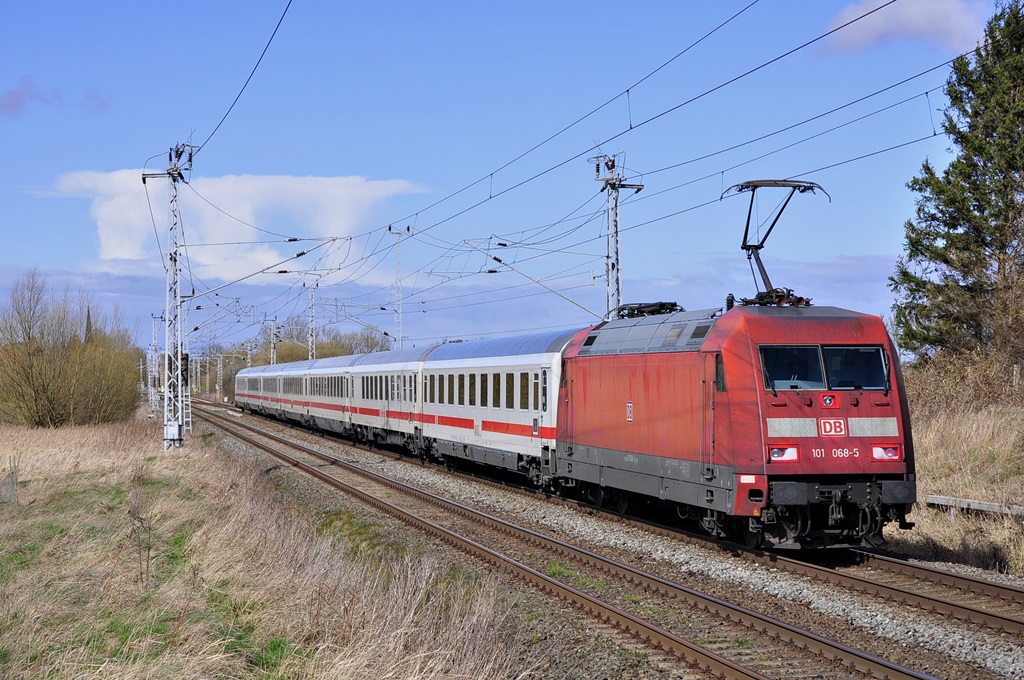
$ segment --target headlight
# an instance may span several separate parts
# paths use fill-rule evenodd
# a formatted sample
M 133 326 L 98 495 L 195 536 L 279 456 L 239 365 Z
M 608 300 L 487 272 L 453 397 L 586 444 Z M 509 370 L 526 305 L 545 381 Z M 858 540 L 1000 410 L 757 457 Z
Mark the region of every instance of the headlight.
M 768 449 L 768 458 L 769 462 L 793 462 L 798 461 L 799 456 L 797 447 L 771 446 Z
M 878 461 L 898 461 L 902 460 L 902 453 L 900 445 L 876 445 L 872 447 L 872 459 Z

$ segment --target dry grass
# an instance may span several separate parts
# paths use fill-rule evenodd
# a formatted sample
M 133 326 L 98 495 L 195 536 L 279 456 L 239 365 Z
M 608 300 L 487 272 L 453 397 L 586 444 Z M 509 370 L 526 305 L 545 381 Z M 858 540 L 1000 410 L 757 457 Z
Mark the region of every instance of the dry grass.
M 17 502 L 0 505 L 0 676 L 65 678 L 214 677 L 406 678 L 515 677 L 533 661 L 524 658 L 522 632 L 504 610 L 494 583 L 459 568 L 373 538 L 374 529 L 343 514 L 303 516 L 282 506 L 266 474 L 199 444 L 163 455 L 156 425 L 133 423 L 57 430 L 0 429 L 0 450 L 17 460 Z M 0 460 L 0 480 L 12 463 Z
M 239 678 L 449 678 L 518 677 L 546 662 L 508 611 L 493 582 L 399 545 L 344 512 L 305 514 L 285 507 L 264 471 L 196 443 L 181 451 L 162 453 L 158 425 L 136 423 L 46 430 L 0 427 L 0 676 L 66 678 L 226 677 Z M 1024 496 L 1024 409 L 950 397 L 935 374 L 911 386 L 920 496 L 936 494 L 1018 504 Z M 917 509 L 911 518 L 919 524 L 911 532 L 888 531 L 891 547 L 922 558 L 956 561 L 1024 575 L 1024 522 Z
M 952 358 L 941 357 L 930 365 L 907 371 L 907 387 L 910 398 L 917 470 L 919 503 L 911 518 L 918 525 L 911 531 L 886 530 L 892 549 L 923 558 L 958 562 L 1024 576 L 1024 522 L 1019 518 L 956 513 L 924 507 L 925 495 L 937 495 L 1024 506 L 1024 410 L 1021 399 L 1020 370 L 977 357 Z

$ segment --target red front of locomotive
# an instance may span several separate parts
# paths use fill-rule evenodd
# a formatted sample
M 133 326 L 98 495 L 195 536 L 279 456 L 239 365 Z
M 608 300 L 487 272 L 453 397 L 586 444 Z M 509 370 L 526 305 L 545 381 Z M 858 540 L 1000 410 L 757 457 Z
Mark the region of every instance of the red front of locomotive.
M 736 471 L 735 517 L 749 515 L 741 528 L 747 539 L 781 547 L 881 544 L 883 524 L 894 520 L 907 529 L 905 514 L 916 498 L 912 445 L 907 405 L 897 357 L 881 318 L 834 308 L 753 306 L 735 308 L 718 319 L 702 349 L 702 353 L 721 353 L 721 389 L 715 393 L 716 402 L 712 459 Z
M 635 501 L 660 503 L 713 534 L 781 548 L 875 545 L 882 541 L 882 525 L 893 520 L 908 528 L 904 513 L 916 499 L 911 438 L 901 374 L 893 347 L 880 318 L 828 307 L 750 305 L 725 311 L 708 310 L 611 321 L 583 332 L 565 349 L 559 393 L 558 438 L 551 471 L 560 484 L 596 502 L 623 509 Z

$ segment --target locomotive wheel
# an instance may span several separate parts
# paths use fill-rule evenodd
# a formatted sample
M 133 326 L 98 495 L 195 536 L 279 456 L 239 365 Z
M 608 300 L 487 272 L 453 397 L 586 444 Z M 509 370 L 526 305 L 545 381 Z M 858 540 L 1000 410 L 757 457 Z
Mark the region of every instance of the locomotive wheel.
M 747 521 L 742 521 L 740 532 L 745 546 L 750 549 L 756 549 L 762 547 L 764 536 L 763 531 L 755 531 L 751 530 L 749 520 Z

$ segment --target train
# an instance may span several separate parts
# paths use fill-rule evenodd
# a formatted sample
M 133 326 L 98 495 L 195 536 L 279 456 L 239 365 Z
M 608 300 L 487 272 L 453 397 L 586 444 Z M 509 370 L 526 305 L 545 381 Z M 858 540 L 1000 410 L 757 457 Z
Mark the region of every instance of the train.
M 534 486 L 622 512 L 642 508 L 669 523 L 687 520 L 713 536 L 769 549 L 807 549 L 883 545 L 883 526 L 895 521 L 902 530 L 914 526 L 906 518 L 917 498 L 908 404 L 897 351 L 880 317 L 835 307 L 817 306 L 785 289 L 768 288 L 750 300 L 728 297 L 723 307 L 688 311 L 673 303 L 623 305 L 612 318 L 593 325 L 513 337 L 438 344 L 426 347 L 245 368 L 235 378 L 235 405 L 245 411 L 272 416 L 367 443 L 399 447 L 419 457 L 455 464 L 469 462 L 516 474 Z

